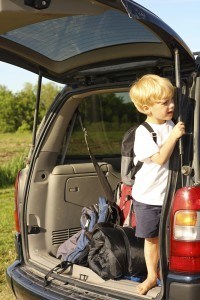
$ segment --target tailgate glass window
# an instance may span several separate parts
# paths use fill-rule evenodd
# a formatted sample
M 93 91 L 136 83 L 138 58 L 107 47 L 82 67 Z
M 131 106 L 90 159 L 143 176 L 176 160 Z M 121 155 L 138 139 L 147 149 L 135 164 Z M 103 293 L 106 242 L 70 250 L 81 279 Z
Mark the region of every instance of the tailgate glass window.
M 45 21 L 11 31 L 1 36 L 31 49 L 55 61 L 61 61 L 82 53 L 96 49 L 107 47 L 114 45 L 133 43 L 160 43 L 159 39 L 147 28 L 138 22 L 130 18 L 124 13 L 116 11 L 107 11 L 105 13 L 93 16 L 84 15 L 67 17 Z

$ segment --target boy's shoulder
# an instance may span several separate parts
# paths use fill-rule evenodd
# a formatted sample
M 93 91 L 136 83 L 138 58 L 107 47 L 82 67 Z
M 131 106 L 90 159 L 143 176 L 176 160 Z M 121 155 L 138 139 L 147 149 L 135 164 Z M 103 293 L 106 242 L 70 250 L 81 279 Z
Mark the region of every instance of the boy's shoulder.
M 138 125 L 133 126 L 127 130 L 125 134 L 124 133 L 123 142 L 128 142 L 126 141 L 130 139 L 131 141 L 132 142 L 135 137 L 136 131 L 138 132 L 142 132 L 153 133 L 154 131 L 154 130 L 150 124 L 145 121 L 144 122 Z
M 145 121 L 145 122 L 142 123 L 137 126 L 136 129 L 137 132 L 151 132 L 149 133 L 154 132 L 154 129 L 151 123 L 150 125 L 149 123 Z
M 144 131 L 144 133 L 146 128 L 149 132 L 157 131 L 155 130 L 157 129 L 161 129 L 167 127 L 172 127 L 172 129 L 175 125 L 173 121 L 171 120 L 167 120 L 165 123 L 161 124 L 157 124 L 145 122 L 142 123 L 136 127 L 136 130 L 140 131 Z

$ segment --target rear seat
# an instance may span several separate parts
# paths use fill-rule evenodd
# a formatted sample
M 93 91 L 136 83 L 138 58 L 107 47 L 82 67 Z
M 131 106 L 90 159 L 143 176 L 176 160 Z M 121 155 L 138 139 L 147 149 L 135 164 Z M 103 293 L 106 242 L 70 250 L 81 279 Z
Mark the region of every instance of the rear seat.
M 91 163 L 82 163 L 78 164 L 60 165 L 55 167 L 49 177 L 49 182 L 47 204 L 46 212 L 48 217 L 46 220 L 46 224 L 45 228 L 48 228 L 47 238 L 48 252 L 55 255 L 59 245 L 80 229 L 80 219 L 82 208 L 85 206 L 89 206 L 92 204 L 97 203 L 99 196 L 104 196 L 104 190 L 100 183 L 93 164 Z M 120 175 L 119 172 L 115 171 L 111 165 L 107 163 L 101 162 L 100 165 L 109 182 L 114 190 L 120 179 Z

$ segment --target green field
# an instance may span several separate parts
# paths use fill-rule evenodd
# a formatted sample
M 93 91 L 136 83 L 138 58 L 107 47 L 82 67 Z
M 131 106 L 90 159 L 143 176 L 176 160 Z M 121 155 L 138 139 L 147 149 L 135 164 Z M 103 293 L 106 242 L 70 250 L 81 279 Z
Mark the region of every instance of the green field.
M 13 262 L 15 258 L 14 235 L 15 231 L 13 214 L 14 210 L 14 187 L 4 189 L 0 189 L 0 226 L 1 230 L 0 235 L 0 261 L 1 259 L 0 268 L 0 300 L 10 300 L 14 299 L 13 295 L 6 281 L 5 271 L 7 266 Z
M 11 161 L 17 156 L 24 155 L 24 154 L 29 153 L 28 152 L 30 148 L 32 137 L 31 138 L 31 133 L 27 132 L 23 132 L 25 133 L 8 133 L 4 134 L 0 133 L 0 165 L 4 164 Z
M 30 133 L 25 133 L 21 134 L 17 133 L 12 133 L 14 134 L 8 133 L 10 134 L 0 134 L 0 188 L 4 188 L 13 184 L 15 180 L 17 174 L 19 170 L 25 166 L 26 158 L 29 152 L 29 151 L 31 144 L 31 140 L 32 138 Z
M 14 299 L 13 295 L 6 281 L 5 273 L 6 267 L 12 263 L 15 259 L 14 235 L 15 233 L 14 219 L 13 215 L 14 211 L 14 182 L 10 183 L 5 187 L 3 187 L 2 182 L 8 182 L 4 179 L 10 180 L 10 175 L 13 179 L 17 173 L 17 169 L 19 165 L 20 160 L 26 157 L 30 147 L 31 141 L 31 133 L 26 133 L 20 134 L 16 133 L 14 134 L 0 134 L 0 226 L 1 230 L 0 235 L 0 261 L 1 259 L 0 268 L 0 300 L 10 300 Z

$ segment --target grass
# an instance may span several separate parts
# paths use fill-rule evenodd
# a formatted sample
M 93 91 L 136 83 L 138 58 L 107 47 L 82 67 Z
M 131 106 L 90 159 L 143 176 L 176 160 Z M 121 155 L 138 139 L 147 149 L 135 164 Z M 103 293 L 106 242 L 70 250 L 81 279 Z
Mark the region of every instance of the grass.
M 30 148 L 32 138 L 31 133 L 27 132 L 23 132 L 25 133 L 8 133 L 4 134 L 0 133 L 0 165 L 10 162 L 18 156 L 22 156 L 25 154 L 27 154 Z
M 14 261 L 16 256 L 15 252 L 14 241 L 14 235 L 15 231 L 14 226 L 14 220 L 13 216 L 14 208 L 14 187 L 8 187 L 10 188 L 0 189 L 0 226 L 1 230 L 0 235 L 0 288 L 0 300 L 10 300 L 15 299 L 12 292 L 8 285 L 6 280 L 5 271 L 8 265 L 9 265 Z
M 30 133 L 24 133 L 22 134 L 16 133 L 12 134 L 0 134 L 0 188 L 8 186 L 14 183 L 16 176 L 18 172 L 25 164 L 25 160 L 30 149 L 31 135 Z
M 11 264 L 15 259 L 14 235 L 15 233 L 13 211 L 14 213 L 14 180 L 18 170 L 20 169 L 22 164 L 24 163 L 24 159 L 27 155 L 30 147 L 31 139 L 31 133 L 15 133 L 13 134 L 10 133 L 6 134 L 0 134 L 0 229 L 1 227 L 0 237 L 0 300 L 11 300 L 15 299 L 12 292 L 7 283 L 5 273 L 7 266 Z

